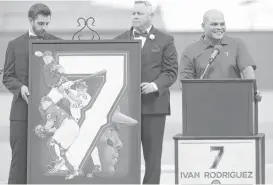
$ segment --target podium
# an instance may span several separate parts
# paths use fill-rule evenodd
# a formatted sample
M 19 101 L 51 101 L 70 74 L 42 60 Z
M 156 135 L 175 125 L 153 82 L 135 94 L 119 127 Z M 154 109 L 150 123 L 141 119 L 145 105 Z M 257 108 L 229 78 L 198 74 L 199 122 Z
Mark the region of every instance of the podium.
M 256 91 L 255 80 L 240 79 L 216 80 L 199 80 L 182 80 L 182 106 L 183 124 L 182 133 L 178 134 L 173 137 L 175 144 L 175 180 L 176 184 L 264 184 L 265 180 L 265 135 L 258 132 L 258 106 L 255 100 L 255 93 Z

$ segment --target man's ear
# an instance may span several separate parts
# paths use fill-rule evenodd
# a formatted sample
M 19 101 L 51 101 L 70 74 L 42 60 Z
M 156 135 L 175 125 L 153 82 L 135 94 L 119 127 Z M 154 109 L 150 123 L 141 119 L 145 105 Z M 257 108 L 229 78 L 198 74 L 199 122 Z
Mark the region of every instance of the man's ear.
M 154 16 L 154 13 L 152 13 L 154 12 L 150 13 L 151 18 L 155 17 Z
M 203 23 L 202 22 L 201 26 L 204 30 L 205 28 L 205 24 Z
M 30 23 L 33 21 L 33 18 L 30 17 L 28 18 Z

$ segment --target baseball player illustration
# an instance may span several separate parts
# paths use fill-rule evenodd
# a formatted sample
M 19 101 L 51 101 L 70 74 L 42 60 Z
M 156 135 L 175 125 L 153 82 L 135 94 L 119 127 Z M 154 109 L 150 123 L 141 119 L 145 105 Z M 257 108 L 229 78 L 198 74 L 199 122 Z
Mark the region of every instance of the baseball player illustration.
M 60 65 L 58 63 L 54 58 L 51 52 L 50 51 L 46 51 L 43 53 L 39 51 L 36 51 L 35 54 L 36 56 L 41 57 L 42 57 L 44 62 L 44 66 L 43 70 L 44 74 L 45 82 L 48 87 L 53 88 L 60 85 L 67 80 L 64 75 L 64 68 Z
M 54 104 L 50 97 L 44 96 L 41 100 L 41 104 L 39 108 L 42 116 L 45 120 L 45 125 L 39 125 L 35 128 L 35 132 L 39 137 L 44 138 L 48 135 L 51 135 L 47 143 L 51 155 L 53 159 L 48 166 L 48 173 L 52 174 L 60 172 L 68 172 L 65 178 L 67 180 L 83 174 L 82 169 L 78 169 L 73 167 L 66 159 L 63 155 L 79 134 L 79 126 L 75 120 L 67 113 L 63 110 Z M 115 167 L 118 162 L 119 151 L 123 148 L 123 144 L 118 135 L 119 131 L 118 129 L 120 125 L 132 126 L 139 123 L 134 119 L 121 113 L 119 105 L 112 116 L 110 124 L 103 132 L 100 137 L 95 146 L 94 150 L 89 154 L 89 158 L 93 163 L 92 170 L 88 170 L 86 174 L 87 177 L 102 176 L 112 176 L 115 172 Z M 85 86 L 84 83 L 81 85 Z
M 41 100 L 41 104 L 39 109 L 43 118 L 45 118 L 45 125 L 39 125 L 35 128 L 35 132 L 39 137 L 44 138 L 49 133 L 53 133 L 53 136 L 49 138 L 47 143 L 48 145 L 49 151 L 53 158 L 53 161 L 49 165 L 48 174 L 56 173 L 61 166 L 65 165 L 70 173 L 73 173 L 76 169 L 66 161 L 62 154 L 67 150 L 74 140 L 79 134 L 79 126 L 73 118 L 69 116 L 69 114 L 59 107 L 54 104 L 50 97 L 44 96 Z
M 68 99 L 69 100 L 71 116 L 75 119 L 75 120 L 78 124 L 83 114 L 83 110 L 82 109 L 86 107 L 90 103 L 91 99 L 91 96 L 87 93 L 88 87 L 88 85 L 84 81 L 76 84 L 76 90 L 70 88 L 66 89 L 68 90 L 64 89 L 62 91 L 64 98 Z M 95 147 L 91 155 L 92 155 L 92 158 L 97 170 L 100 171 L 101 167 L 100 158 L 99 160 L 98 151 L 96 147 Z M 66 92 L 67 90 L 68 92 L 68 93 Z
M 69 87 L 60 91 L 63 93 L 63 97 L 70 101 L 69 102 L 69 103 L 71 115 L 76 121 L 76 122 L 80 122 L 79 121 L 82 116 L 82 109 L 87 106 L 90 102 L 91 100 L 91 96 L 87 93 L 88 87 L 89 86 L 85 83 L 87 82 L 80 82 L 76 84 L 76 88 L 75 90 Z
M 96 146 L 101 164 L 101 166 L 97 166 L 94 160 L 93 154 L 91 153 L 89 157 L 85 162 L 87 162 L 87 160 L 91 160 L 93 163 L 91 167 L 89 166 L 83 166 L 83 171 L 86 171 L 86 177 L 91 178 L 95 176 L 105 177 L 109 176 L 113 176 L 115 173 L 115 166 L 117 165 L 120 151 L 123 147 L 123 144 L 119 136 L 119 127 L 123 125 L 126 126 L 133 126 L 137 124 L 137 120 L 125 115 L 120 112 L 120 107 L 118 106 L 112 117 L 111 122 L 109 125 L 102 133 L 96 144 Z M 66 178 L 68 179 L 72 179 L 80 173 L 75 171 L 76 172 L 71 174 Z
M 43 53 L 39 51 L 37 51 L 36 50 L 35 55 L 42 58 L 44 62 L 44 66 L 43 71 L 44 75 L 45 83 L 47 87 L 51 88 L 51 90 L 47 96 L 51 98 L 54 103 L 56 104 L 63 98 L 61 93 L 59 91 L 58 87 L 63 84 L 65 86 L 70 86 L 74 83 L 68 81 L 68 80 L 64 73 L 65 72 L 63 67 L 55 60 L 50 51 L 46 51 Z M 68 82 L 67 83 L 67 84 L 64 83 Z
M 47 96 L 48 96 L 52 99 L 53 103 L 57 104 L 60 100 L 64 98 L 63 95 L 63 88 L 67 89 L 76 84 L 86 79 L 96 77 L 100 75 L 106 74 L 107 70 L 102 70 L 83 78 L 84 79 L 80 79 L 73 81 L 68 80 L 68 79 L 65 73 L 65 69 L 55 60 L 50 51 L 46 51 L 43 53 L 39 51 L 35 51 L 35 55 L 42 58 L 44 62 L 44 66 L 43 70 L 45 82 L 47 86 L 47 87 L 51 88 L 51 89 Z

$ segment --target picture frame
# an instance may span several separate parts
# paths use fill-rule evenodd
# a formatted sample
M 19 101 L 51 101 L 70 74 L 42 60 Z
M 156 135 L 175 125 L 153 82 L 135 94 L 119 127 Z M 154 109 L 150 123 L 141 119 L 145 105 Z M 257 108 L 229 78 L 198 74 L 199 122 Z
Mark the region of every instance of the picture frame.
M 28 160 L 27 183 L 60 184 L 74 183 L 81 184 L 121 184 L 126 183 L 140 184 L 140 162 L 141 157 L 140 148 L 141 138 L 140 134 L 141 110 L 140 78 L 141 72 L 141 45 L 140 41 L 92 40 L 81 40 L 75 41 L 59 40 L 47 41 L 30 41 L 29 60 L 29 85 L 30 93 L 28 105 Z

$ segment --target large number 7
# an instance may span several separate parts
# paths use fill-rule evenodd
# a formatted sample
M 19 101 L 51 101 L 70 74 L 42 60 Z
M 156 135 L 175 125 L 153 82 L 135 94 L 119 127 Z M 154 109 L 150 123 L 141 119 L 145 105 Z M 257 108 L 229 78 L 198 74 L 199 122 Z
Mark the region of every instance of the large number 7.
M 126 57 L 123 55 L 116 56 L 110 55 L 100 55 L 86 56 L 63 56 L 59 58 L 60 63 L 64 68 L 67 74 L 91 74 L 105 69 L 107 73 L 97 93 L 96 98 L 92 105 L 92 107 L 85 112 L 85 120 L 81 126 L 79 135 L 74 141 L 65 154 L 67 159 L 72 166 L 79 169 L 83 166 L 84 162 L 89 154 L 93 151 L 96 140 L 105 127 L 111 122 L 112 115 L 126 87 Z
M 211 146 L 210 149 L 210 151 L 219 151 L 213 162 L 212 167 L 211 165 L 210 169 L 216 169 L 218 165 L 219 164 L 222 157 L 224 151 L 224 147 L 223 146 L 217 147 L 219 146 Z

